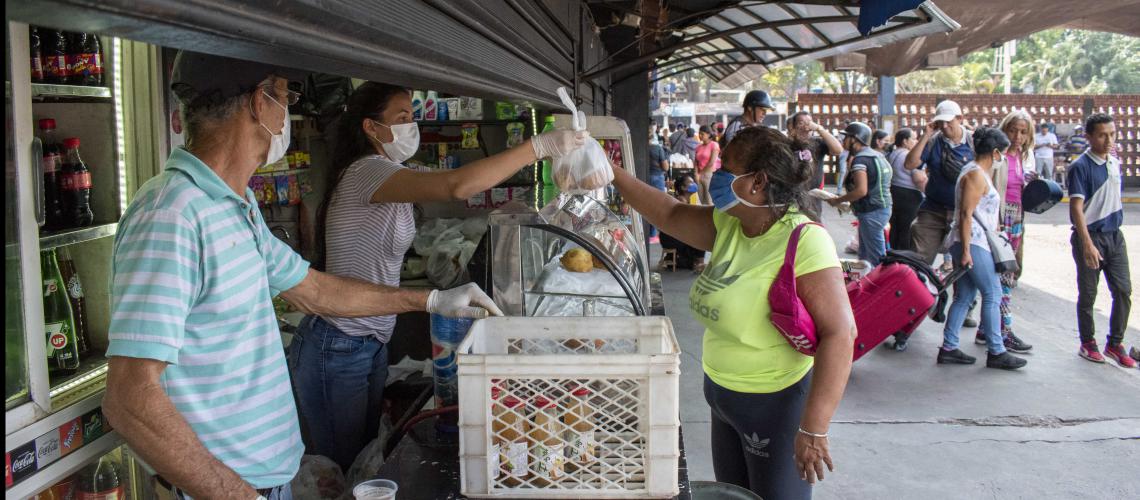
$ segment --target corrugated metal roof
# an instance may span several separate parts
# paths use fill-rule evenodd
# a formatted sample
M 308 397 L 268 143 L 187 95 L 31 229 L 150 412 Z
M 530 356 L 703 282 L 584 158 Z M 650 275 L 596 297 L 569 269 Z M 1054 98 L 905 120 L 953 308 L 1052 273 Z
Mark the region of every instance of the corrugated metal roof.
M 861 35 L 857 28 L 859 9 L 857 3 L 849 0 L 803 0 L 790 2 L 774 1 L 744 1 L 712 12 L 682 29 L 684 39 L 671 54 L 658 59 L 658 77 L 663 78 L 689 71 L 702 71 L 720 83 L 734 87 L 761 76 L 771 68 L 889 44 L 906 39 L 954 30 L 959 26 L 930 2 L 894 17 L 884 25 L 876 28 L 867 36 Z

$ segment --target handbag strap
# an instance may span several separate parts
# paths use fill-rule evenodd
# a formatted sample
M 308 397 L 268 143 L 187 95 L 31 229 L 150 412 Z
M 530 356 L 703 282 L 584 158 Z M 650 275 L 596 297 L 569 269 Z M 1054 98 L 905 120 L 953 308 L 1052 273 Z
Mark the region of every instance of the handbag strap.
M 809 225 L 823 226 L 815 222 L 807 222 L 798 225 L 792 232 L 786 249 L 784 262 L 782 267 L 790 267 L 794 268 L 795 259 L 797 251 L 798 243 L 802 230 Z

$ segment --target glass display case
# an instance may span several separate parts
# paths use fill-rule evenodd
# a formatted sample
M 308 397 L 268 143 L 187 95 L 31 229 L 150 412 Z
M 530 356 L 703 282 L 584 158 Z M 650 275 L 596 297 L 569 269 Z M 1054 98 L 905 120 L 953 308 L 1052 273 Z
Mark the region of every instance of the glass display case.
M 540 211 L 521 203 L 511 203 L 490 215 L 493 297 L 504 313 L 511 316 L 641 316 L 649 314 L 650 302 L 649 273 L 643 242 L 626 224 L 603 203 L 587 195 L 571 195 L 563 193 Z

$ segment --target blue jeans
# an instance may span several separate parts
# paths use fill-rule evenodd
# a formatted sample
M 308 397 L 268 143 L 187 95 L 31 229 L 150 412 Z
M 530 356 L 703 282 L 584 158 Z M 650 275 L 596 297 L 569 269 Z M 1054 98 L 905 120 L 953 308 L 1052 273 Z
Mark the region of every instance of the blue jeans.
M 859 250 L 858 255 L 861 260 L 866 260 L 873 266 L 877 266 L 885 255 L 887 243 L 884 232 L 891 215 L 891 208 L 886 207 L 863 213 L 855 214 L 859 222 L 858 228 Z
M 980 327 L 985 337 L 988 353 L 996 355 L 1005 352 L 1001 331 L 1001 321 L 1000 304 L 1002 292 L 999 276 L 996 272 L 995 265 L 989 250 L 977 245 L 970 245 L 970 251 L 973 262 L 971 269 L 955 284 L 953 302 L 950 307 L 944 329 L 944 342 L 942 348 L 949 351 L 959 348 L 959 333 L 976 294 L 980 291 L 982 296 L 980 321 Z M 955 243 L 949 248 L 956 268 L 960 266 L 960 260 L 962 253 L 962 243 Z
M 653 186 L 662 192 L 666 192 L 666 183 L 664 175 L 651 175 L 649 178 L 649 184 Z M 649 225 L 649 233 L 648 237 L 651 238 L 658 236 L 658 231 L 655 226 Z M 649 168 L 655 168 L 653 165 Z
M 378 434 L 382 409 L 383 393 L 388 371 L 388 352 L 386 344 L 371 336 L 349 336 L 319 316 L 309 315 L 302 321 L 290 346 L 289 362 L 297 395 L 299 412 L 307 430 L 306 453 L 326 456 L 340 465 L 343 471 L 347 471 L 360 451 Z

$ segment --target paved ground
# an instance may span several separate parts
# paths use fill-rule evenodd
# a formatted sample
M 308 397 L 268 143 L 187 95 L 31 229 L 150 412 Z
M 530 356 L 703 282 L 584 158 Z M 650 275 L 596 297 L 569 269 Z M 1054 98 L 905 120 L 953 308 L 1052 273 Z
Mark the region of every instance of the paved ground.
M 909 351 L 901 353 L 880 349 L 863 358 L 854 367 L 847 393 L 831 427 L 832 452 L 838 471 L 815 489 L 815 498 L 1140 498 L 1140 370 L 1125 370 L 1113 364 L 1095 365 L 1077 357 L 1075 269 L 1068 243 L 1067 205 L 1059 205 L 1045 215 L 1029 215 L 1025 271 L 1014 298 L 1015 329 L 1023 339 L 1036 345 L 1027 368 L 1015 373 L 984 369 L 984 347 L 967 343 L 963 349 L 980 357 L 982 364 L 971 366 L 936 366 L 935 353 L 941 339 L 941 325 L 928 321 L 914 334 Z M 684 351 L 681 394 L 686 404 L 680 408 L 692 479 L 713 479 L 708 438 L 708 409 L 701 392 L 701 330 L 688 311 L 687 294 L 695 275 L 685 272 L 663 273 L 667 306 Z M 1140 205 L 1126 205 L 1126 234 L 1135 285 L 1140 285 Z M 824 219 L 838 245 L 843 245 L 854 232 L 850 216 L 839 217 L 832 211 Z M 1103 283 L 1097 305 L 1099 332 L 1107 327 L 1108 293 Z M 1137 310 L 1130 319 L 1125 345 L 1140 344 L 1140 314 Z

